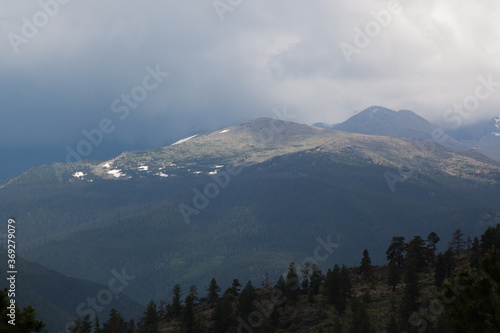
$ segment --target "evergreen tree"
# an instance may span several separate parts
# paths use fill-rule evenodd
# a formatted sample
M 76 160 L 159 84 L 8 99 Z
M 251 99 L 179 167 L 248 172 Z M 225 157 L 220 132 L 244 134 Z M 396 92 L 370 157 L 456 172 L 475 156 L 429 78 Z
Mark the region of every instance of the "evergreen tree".
M 470 265 L 472 268 L 479 269 L 479 262 L 481 253 L 480 250 L 479 239 L 476 237 L 474 237 L 474 239 L 472 243 L 470 257 Z
M 347 307 L 347 299 L 351 297 L 352 291 L 350 276 L 348 270 L 344 264 L 341 269 L 336 264 L 332 272 L 331 270 L 329 292 L 330 293 L 328 299 L 333 303 L 335 308 L 340 315 L 344 313 Z
M 481 255 L 482 255 L 486 254 L 491 248 L 500 249 L 500 224 L 497 224 L 496 227 L 488 227 L 486 231 L 481 235 L 481 243 L 480 241 Z
M 301 280 L 302 278 L 301 286 L 303 290 L 307 292 L 307 291 L 309 287 L 309 277 L 311 270 L 311 264 L 308 262 L 304 262 L 301 267 Z
M 494 250 L 490 250 L 481 261 L 480 269 L 482 274 L 479 276 L 475 276 L 469 271 L 463 271 L 451 279 L 445 286 L 447 289 L 444 296 L 448 299 L 455 297 L 453 302 L 445 302 L 446 313 L 451 320 L 451 325 L 456 332 L 467 332 L 496 333 L 500 332 L 500 253 Z
M 232 286 L 232 290 L 234 295 L 237 296 L 239 293 L 242 285 L 239 283 L 238 279 L 233 279 Z
M 218 299 L 219 299 L 220 287 L 218 286 L 216 281 L 215 278 L 212 278 L 209 288 L 207 289 L 208 293 L 207 298 L 210 305 L 213 306 Z
M 437 248 L 437 244 L 440 240 L 439 236 L 434 232 L 431 232 L 427 237 L 426 241 L 427 245 L 426 252 L 427 256 L 426 261 L 430 264 L 434 264 L 435 260 L 435 255 Z
M 250 280 L 249 280 L 246 285 L 244 289 L 241 292 L 240 296 L 238 297 L 238 301 L 237 305 L 238 313 L 242 318 L 246 318 L 253 310 L 254 312 L 254 307 L 253 303 L 256 299 L 256 294 L 255 289 Z
M 453 251 L 455 254 L 460 255 L 464 249 L 465 243 L 464 235 L 460 229 L 458 229 L 453 233 L 452 237 L 452 241 L 450 243 L 450 247 Z
M 69 332 L 72 333 L 81 333 L 83 328 L 83 321 L 79 318 L 77 318 L 69 328 Z
M 327 272 L 325 279 L 325 284 L 324 289 L 327 302 L 331 304 L 334 304 L 337 297 L 340 293 L 341 288 L 340 273 L 340 268 L 336 263 L 333 270 L 329 269 Z
M 352 293 L 352 289 L 351 278 L 348 270 L 346 266 L 342 265 L 339 276 L 340 276 L 341 288 L 341 295 L 346 298 L 346 299 L 351 297 Z
M 191 285 L 189 291 L 189 295 L 194 303 L 198 301 L 198 289 L 196 285 Z
M 83 322 L 82 323 L 82 328 L 81 333 L 91 333 L 93 329 L 93 325 L 91 319 L 89 318 L 91 318 L 89 314 L 87 314 L 84 318 Z
M 319 292 L 320 287 L 324 279 L 324 277 L 321 270 L 320 270 L 316 264 L 312 264 L 312 271 L 310 279 L 310 286 L 313 291 L 313 295 L 317 295 Z
M 403 275 L 403 281 L 405 282 L 404 293 L 401 309 L 402 313 L 402 318 L 409 318 L 412 312 L 418 309 L 419 303 L 418 301 L 420 294 L 419 272 L 418 265 L 418 257 L 412 256 L 406 259 L 405 271 Z
M 142 333 L 159 333 L 158 327 L 158 323 L 159 321 L 157 307 L 156 303 L 152 300 L 151 300 L 148 305 L 145 311 L 142 319 L 140 324 L 139 325 L 139 332 Z
M 276 284 L 275 287 L 281 293 L 282 297 L 286 297 L 286 281 L 282 274 L 280 275 Z M 284 312 L 284 310 L 287 302 L 286 301 L 286 300 L 281 303 L 281 305 Z
M 97 315 L 95 319 L 93 333 L 101 333 L 101 329 L 99 319 Z
M 403 236 L 396 236 L 392 238 L 391 243 L 388 248 L 386 252 L 386 257 L 390 264 L 392 264 L 401 269 L 404 265 L 404 260 L 407 249 L 407 245 Z
M 371 278 L 372 269 L 371 260 L 367 249 L 366 248 L 363 252 L 363 257 L 361 261 L 360 270 L 361 274 L 366 278 Z
M 446 271 L 445 258 L 443 254 L 439 253 L 436 257 L 435 268 L 434 280 L 434 284 L 438 287 L 442 287 L 441 286 L 443 282 L 446 277 Z
M 300 293 L 300 285 L 299 278 L 296 272 L 295 262 L 292 262 L 289 266 L 289 270 L 286 277 L 286 291 L 285 296 L 286 294 L 287 299 L 291 304 L 295 304 L 296 301 Z
M 103 333 L 120 333 L 127 332 L 128 326 L 121 315 L 116 309 L 112 309 L 109 314 L 108 321 L 104 323 L 102 328 L 101 331 Z
M 422 272 L 426 267 L 426 263 L 427 253 L 425 245 L 425 241 L 419 236 L 415 236 L 408 244 L 406 257 L 404 261 L 412 260 L 412 265 L 414 265 L 418 272 Z
M 388 279 L 387 281 L 390 286 L 391 286 L 393 291 L 395 291 L 397 284 L 400 282 L 401 278 L 400 268 L 396 266 L 397 265 L 393 263 L 389 263 L 389 268 Z
M 450 249 L 448 249 L 444 254 L 444 260 L 445 274 L 445 278 L 447 278 L 451 276 L 455 267 L 456 263 L 455 257 L 452 250 Z
M 14 310 L 16 315 L 15 327 L 17 331 L 13 331 L 13 326 L 7 322 L 12 319 L 7 316 L 11 311 L 6 307 L 10 306 L 8 295 L 8 291 L 6 287 L 4 290 L 0 290 L 0 332 L 40 332 L 45 328 L 45 323 L 36 319 L 36 313 L 34 308 L 30 306 L 25 307 L 22 312 L 16 305 Z
M 193 298 L 191 295 L 187 295 L 185 299 L 185 306 L 182 315 L 182 320 L 185 326 L 188 333 L 192 333 L 193 331 L 195 318 L 194 317 L 194 308 L 193 310 L 194 302 Z
M 171 307 L 171 313 L 174 318 L 179 318 L 181 314 L 182 310 L 181 297 L 181 293 L 182 295 L 180 284 L 176 284 L 173 288 L 172 292 Z
M 218 300 L 215 307 L 212 317 L 214 321 L 214 331 L 217 333 L 225 333 L 229 331 L 229 328 L 233 326 L 235 322 L 231 298 L 225 293 L 225 296 Z

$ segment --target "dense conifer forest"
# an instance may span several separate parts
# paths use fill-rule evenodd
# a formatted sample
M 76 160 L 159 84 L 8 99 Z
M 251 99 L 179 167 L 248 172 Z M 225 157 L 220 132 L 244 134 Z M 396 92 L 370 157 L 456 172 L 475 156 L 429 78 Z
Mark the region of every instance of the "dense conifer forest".
M 234 332 L 267 332 L 400 333 L 427 332 L 431 333 L 500 332 L 500 224 L 489 228 L 479 237 L 469 238 L 456 229 L 445 253 L 436 253 L 440 237 L 433 231 L 425 237 L 416 236 L 407 241 L 403 236 L 394 236 L 386 250 L 387 265 L 372 266 L 369 250 L 365 249 L 360 256 L 360 266 L 350 267 L 335 265 L 323 273 L 315 264 L 305 263 L 298 267 L 294 262 L 290 263 L 287 273 L 275 281 L 271 281 L 268 274 L 262 277 L 262 281 L 240 281 L 235 278 L 223 291 L 214 277 L 208 286 L 199 287 L 194 285 L 183 291 L 178 283 L 173 287 L 171 299 L 158 303 L 151 300 L 139 321 L 127 320 L 116 310 L 112 309 L 106 319 L 88 316 L 76 320 L 69 332 L 76 333 Z M 0 325 L 1 332 L 44 332 L 43 319 L 36 318 L 36 311 L 31 307 L 16 310 L 17 324 L 14 329 L 8 322 L 7 296 L 6 291 L 0 292 L 0 302 L 2 306 L 2 321 Z

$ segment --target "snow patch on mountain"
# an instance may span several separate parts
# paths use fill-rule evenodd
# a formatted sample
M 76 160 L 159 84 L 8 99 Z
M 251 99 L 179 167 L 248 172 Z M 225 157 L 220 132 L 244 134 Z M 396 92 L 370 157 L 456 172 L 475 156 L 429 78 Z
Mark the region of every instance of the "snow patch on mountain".
M 219 132 L 219 134 L 221 134 L 225 133 L 229 131 L 229 129 L 226 129 Z
M 172 144 L 171 146 L 180 144 L 192 139 L 198 136 L 198 134 L 191 136 L 180 140 Z
M 120 172 L 123 170 L 119 169 L 116 169 L 108 171 L 108 174 L 110 174 L 117 178 L 125 176 L 125 174 Z
M 169 175 L 161 172 L 154 174 L 161 177 L 169 177 Z

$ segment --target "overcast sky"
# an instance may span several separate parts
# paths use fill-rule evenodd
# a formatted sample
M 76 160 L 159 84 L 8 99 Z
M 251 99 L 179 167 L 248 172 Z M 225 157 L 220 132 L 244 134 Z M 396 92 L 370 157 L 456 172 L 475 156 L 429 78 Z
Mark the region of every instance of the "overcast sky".
M 34 1 L 0 0 L 0 151 L 19 147 L 24 152 L 48 149 L 51 161 L 64 161 L 66 146 L 75 146 L 84 138 L 82 131 L 98 128 L 102 119 L 111 119 L 113 129 L 89 158 L 98 158 L 120 150 L 162 146 L 202 130 L 216 129 L 238 122 L 264 116 L 273 117 L 272 108 L 287 108 L 297 122 L 310 123 L 321 121 L 332 123 L 341 122 L 370 105 L 380 105 L 397 110 L 410 109 L 431 121 L 443 123 L 443 113 L 454 104 L 474 95 L 481 76 L 500 83 L 500 30 L 498 26 L 500 4 L 498 0 L 467 1 L 463 0 L 401 0 L 399 7 L 389 1 L 347 0 L 266 0 L 160 0 L 111 0 L 107 1 L 49 0 Z M 499 114 L 500 86 L 483 101 L 466 121 L 488 118 Z M 121 98 L 132 93 L 141 101 L 129 100 L 129 108 Z M 382 23 L 375 23 L 374 12 L 380 13 Z M 159 71 L 155 79 L 149 72 Z

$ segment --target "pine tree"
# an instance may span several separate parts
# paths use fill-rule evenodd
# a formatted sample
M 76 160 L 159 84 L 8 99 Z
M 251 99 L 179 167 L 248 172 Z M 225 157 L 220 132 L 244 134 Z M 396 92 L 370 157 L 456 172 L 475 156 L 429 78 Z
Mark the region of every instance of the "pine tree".
M 232 286 L 232 290 L 234 295 L 237 296 L 239 293 L 242 286 L 239 282 L 238 279 L 233 279 Z
M 189 291 L 189 295 L 194 303 L 198 301 L 198 289 L 196 285 L 191 285 Z
M 286 277 L 286 291 L 285 296 L 286 294 L 287 299 L 291 304 L 295 304 L 300 292 L 300 285 L 299 278 L 296 272 L 295 262 L 292 262 L 289 266 L 289 270 Z
M 464 249 L 465 243 L 464 235 L 460 229 L 458 229 L 453 233 L 452 237 L 452 241 L 450 243 L 450 247 L 453 251 L 455 254 L 460 255 Z
M 256 294 L 255 289 L 250 280 L 249 280 L 246 285 L 244 289 L 241 292 L 240 297 L 239 295 L 238 300 L 237 307 L 238 313 L 241 317 L 246 318 L 254 309 L 254 305 L 253 303 L 256 299 Z
M 472 243 L 470 257 L 470 266 L 473 268 L 478 269 L 479 267 L 480 254 L 480 250 L 479 239 L 476 237 L 474 237 L 474 239 Z
M 90 333 L 92 332 L 93 326 L 92 322 L 90 318 L 91 318 L 89 314 L 87 314 L 82 322 L 81 330 L 80 333 Z
M 194 302 L 193 298 L 191 295 L 187 295 L 185 299 L 185 306 L 182 315 L 182 320 L 185 326 L 188 333 L 192 333 L 193 331 L 195 317 L 194 319 L 194 308 L 193 310 Z
M 440 240 L 439 236 L 434 232 L 431 232 L 427 237 L 426 244 L 427 242 L 427 247 L 426 251 L 427 257 L 426 259 L 428 263 L 433 264 L 434 264 L 435 260 L 435 253 L 437 249 L 437 244 Z
M 127 331 L 127 325 L 120 313 L 115 309 L 112 309 L 109 314 L 108 319 L 108 321 L 104 323 L 101 332 L 104 333 L 128 332 Z
M 45 325 L 42 321 L 38 321 L 36 318 L 36 313 L 35 309 L 31 306 L 24 307 L 22 312 L 16 305 L 14 310 L 16 315 L 16 319 L 14 328 L 18 329 L 13 331 L 13 325 L 9 324 L 8 320 L 12 319 L 6 315 L 11 311 L 6 307 L 10 306 L 8 295 L 8 291 L 5 287 L 4 291 L 0 289 L 0 313 L 1 317 L 0 322 L 0 332 L 41 332 Z
M 481 236 L 480 242 L 481 254 L 482 255 L 486 254 L 491 248 L 500 249 L 500 224 L 497 224 L 496 227 L 488 227 L 487 229 Z
M 363 252 L 363 257 L 361 261 L 360 270 L 361 273 L 363 277 L 367 278 L 365 279 L 371 278 L 372 269 L 371 260 L 367 249 L 366 248 Z
M 143 317 L 140 324 L 139 325 L 139 332 L 142 333 L 159 333 L 158 327 L 158 323 L 159 321 L 157 307 L 156 303 L 152 300 L 148 303 L 148 305 L 143 315 Z
M 328 303 L 333 304 L 340 291 L 340 268 L 336 263 L 333 270 L 329 268 L 325 278 L 324 289 L 324 295 Z
M 218 286 L 216 281 L 215 278 L 212 278 L 209 288 L 207 290 L 208 292 L 207 299 L 210 305 L 213 306 L 218 299 L 219 299 L 220 287 Z
M 405 254 L 407 250 L 407 245 L 403 236 L 396 236 L 392 238 L 391 243 L 388 248 L 386 252 L 386 257 L 390 264 L 392 264 L 401 269 L 404 267 L 404 262 Z
M 418 267 L 418 258 L 413 256 L 406 259 L 405 271 L 403 275 L 403 281 L 405 282 L 404 293 L 401 309 L 402 313 L 402 318 L 409 318 L 412 312 L 418 309 L 419 303 L 418 301 L 420 294 L 419 272 Z
M 400 282 L 401 278 L 400 268 L 396 266 L 397 265 L 393 263 L 389 263 L 389 268 L 388 279 L 387 281 L 390 286 L 391 286 L 393 291 L 395 291 L 397 284 Z
M 415 236 L 408 244 L 406 257 L 404 261 L 413 260 L 413 265 L 415 265 L 418 272 L 422 272 L 426 267 L 426 261 L 427 255 L 426 251 L 425 242 L 420 236 Z
M 281 293 L 282 297 L 286 297 L 286 281 L 282 274 L 280 275 L 277 282 L 275 286 L 276 289 Z M 287 302 L 285 301 L 281 303 L 282 308 L 284 311 Z
M 228 332 L 230 327 L 234 325 L 235 322 L 231 300 L 226 294 L 225 296 L 218 300 L 216 303 L 212 318 L 214 321 L 214 331 L 217 333 L 224 333 Z
M 83 328 L 83 321 L 79 318 L 77 318 L 69 328 L 69 333 L 81 333 Z
M 316 264 L 312 264 L 312 271 L 310 279 L 310 286 L 313 291 L 313 295 L 317 295 L 319 292 L 320 287 L 324 279 L 324 277 L 321 270 L 320 270 Z
M 171 307 L 171 313 L 174 319 L 175 318 L 179 318 L 181 314 L 182 310 L 181 297 L 181 288 L 179 284 L 176 284 L 173 288 L 172 292 Z
M 99 320 L 98 316 L 96 316 L 94 326 L 94 333 L 101 333 L 100 323 Z
M 434 280 L 434 284 L 438 287 L 442 287 L 441 286 L 443 282 L 446 277 L 446 270 L 445 259 L 443 254 L 439 253 L 436 257 L 435 268 Z
M 309 287 L 309 277 L 311 270 L 311 264 L 308 262 L 304 262 L 301 267 L 301 280 L 302 278 L 301 286 L 304 291 L 307 291 Z
M 482 274 L 479 276 L 472 275 L 470 271 L 462 271 L 456 276 L 450 279 L 445 285 L 446 289 L 445 296 L 449 299 L 454 296 L 453 302 L 445 302 L 446 313 L 451 320 L 451 325 L 456 332 L 476 332 L 487 333 L 500 332 L 500 253 L 494 250 L 490 250 L 481 261 L 480 269 Z

